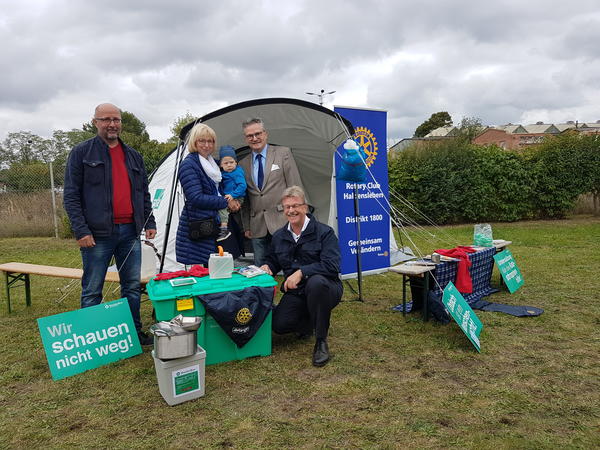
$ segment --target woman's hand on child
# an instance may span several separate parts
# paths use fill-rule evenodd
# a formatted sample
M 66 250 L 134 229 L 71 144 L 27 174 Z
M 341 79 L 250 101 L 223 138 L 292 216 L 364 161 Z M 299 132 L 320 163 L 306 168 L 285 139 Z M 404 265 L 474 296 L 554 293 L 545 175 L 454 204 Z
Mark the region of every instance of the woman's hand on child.
M 240 204 L 237 200 L 232 198 L 233 199 L 228 200 L 228 208 L 230 212 L 237 212 L 240 208 Z

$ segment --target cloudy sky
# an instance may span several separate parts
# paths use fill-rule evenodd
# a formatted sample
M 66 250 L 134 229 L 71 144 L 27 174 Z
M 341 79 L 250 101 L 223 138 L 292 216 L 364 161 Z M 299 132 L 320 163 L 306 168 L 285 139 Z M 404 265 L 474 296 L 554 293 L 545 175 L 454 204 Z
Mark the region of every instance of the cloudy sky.
M 187 113 L 199 116 L 228 105 L 255 98 L 288 97 L 319 101 L 304 92 L 337 91 L 325 99 L 325 106 L 342 105 L 388 110 L 388 138 L 411 137 L 416 127 L 436 111 L 448 111 L 457 124 L 462 117 L 479 117 L 484 124 L 589 121 L 600 120 L 600 4 L 599 0 L 559 1 L 517 0 L 460 1 L 400 0 L 216 0 L 119 0 L 0 0 L 0 142 L 9 132 L 27 130 L 47 138 L 55 129 L 70 130 L 89 120 L 95 105 L 108 100 L 144 120 L 152 139 L 167 140 L 173 120 Z

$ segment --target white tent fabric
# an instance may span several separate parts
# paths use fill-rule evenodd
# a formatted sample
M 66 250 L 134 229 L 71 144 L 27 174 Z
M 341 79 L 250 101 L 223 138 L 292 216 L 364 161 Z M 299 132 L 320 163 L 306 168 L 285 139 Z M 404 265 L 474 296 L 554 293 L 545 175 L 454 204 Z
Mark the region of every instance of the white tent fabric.
M 315 104 L 295 99 L 274 98 L 249 101 L 230 106 L 206 115 L 185 127 L 179 137 L 184 138 L 195 123 L 202 122 L 214 129 L 218 140 L 216 148 L 222 145 L 231 145 L 237 149 L 238 161 L 248 154 L 249 150 L 246 146 L 241 125 L 243 121 L 249 118 L 258 117 L 262 119 L 269 134 L 268 139 L 269 144 L 283 145 L 291 148 L 303 182 L 309 204 L 314 207 L 314 214 L 317 219 L 328 224 L 337 230 L 334 157 L 337 148 L 355 132 L 352 125 L 337 113 Z M 168 205 L 171 194 L 172 181 L 176 171 L 177 152 L 173 150 L 152 175 L 150 183 L 150 194 L 154 202 L 154 212 L 158 231 L 154 244 L 162 253 L 169 211 Z M 183 266 L 175 261 L 175 239 L 179 216 L 184 204 L 183 196 L 178 185 L 174 203 L 163 271 L 180 270 Z M 393 235 L 391 241 L 392 253 L 397 247 Z M 183 148 L 182 157 L 188 152 Z
M 155 171 L 151 179 L 149 186 L 150 195 L 153 200 L 153 212 L 157 226 L 157 234 L 154 240 L 154 244 L 157 250 L 162 254 L 166 233 L 166 225 L 168 221 L 170 212 L 169 207 L 169 201 L 171 196 L 173 180 L 176 164 L 177 152 L 173 150 Z M 171 216 L 171 222 L 163 268 L 163 272 L 170 272 L 182 269 L 183 265 L 177 262 L 175 254 L 176 233 L 179 221 L 179 217 L 183 208 L 184 202 L 184 196 L 178 183 L 177 185 L 176 195 Z

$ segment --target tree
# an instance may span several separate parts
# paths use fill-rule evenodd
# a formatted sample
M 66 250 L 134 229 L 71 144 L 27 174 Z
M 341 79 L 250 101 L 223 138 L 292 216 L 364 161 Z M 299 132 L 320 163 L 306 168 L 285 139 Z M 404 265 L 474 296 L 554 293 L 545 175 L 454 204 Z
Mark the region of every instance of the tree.
M 169 143 L 160 143 L 155 140 L 151 140 L 142 144 L 136 148 L 140 153 L 142 155 L 147 173 L 150 174 L 155 170 L 163 159 L 173 148 L 173 144 Z
M 65 133 L 68 137 L 69 148 L 71 148 L 80 143 L 95 136 L 96 134 L 96 130 L 90 131 L 86 131 L 79 129 L 73 129 Z
M 446 126 L 451 126 L 453 123 L 452 119 L 448 112 L 444 111 L 439 111 L 441 112 L 433 113 L 427 120 L 417 127 L 414 134 L 414 137 L 423 137 L 435 129 Z
M 474 117 L 463 117 L 458 128 L 458 137 L 464 139 L 465 141 L 470 143 L 476 136 L 484 130 L 481 119 Z
M 2 145 L 2 150 L 0 164 L 4 166 L 9 166 L 15 163 L 25 164 L 29 164 L 48 160 L 48 155 L 49 140 L 44 139 L 39 136 L 35 135 L 28 131 L 17 132 L 9 133 Z
M 188 110 L 185 115 L 177 117 L 170 128 L 172 135 L 169 139 L 168 142 L 175 144 L 177 144 L 179 139 L 180 133 L 184 126 L 190 123 L 196 119 Z
M 25 164 L 18 162 L 13 164 L 10 168 L 2 172 L 1 178 L 9 190 L 25 192 L 31 192 L 37 190 L 50 188 L 49 166 L 47 164 L 36 162 Z
M 146 124 L 136 117 L 133 113 L 126 111 L 122 111 L 122 131 L 139 136 L 147 141 L 150 139 L 149 135 L 146 129 Z

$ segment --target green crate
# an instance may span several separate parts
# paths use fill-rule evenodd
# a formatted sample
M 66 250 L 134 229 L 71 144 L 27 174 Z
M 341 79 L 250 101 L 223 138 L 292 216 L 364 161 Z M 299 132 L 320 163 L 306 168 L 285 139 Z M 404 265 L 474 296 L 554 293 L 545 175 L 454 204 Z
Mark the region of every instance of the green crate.
M 147 292 L 155 310 L 157 321 L 167 321 L 179 314 L 186 316 L 201 316 L 203 320 L 198 332 L 198 344 L 206 350 L 206 365 L 235 360 L 239 360 L 254 356 L 267 356 L 271 354 L 271 311 L 268 315 L 263 324 L 249 342 L 240 349 L 222 329 L 210 314 L 206 313 L 205 309 L 198 297 L 199 295 L 243 289 L 250 286 L 273 287 L 277 285 L 275 279 L 268 275 L 262 275 L 250 278 L 234 273 L 231 278 L 223 279 L 211 279 L 207 277 L 191 277 L 174 279 L 174 284 L 169 280 L 156 281 L 152 280 L 147 284 Z
M 241 360 L 249 357 L 260 356 L 270 356 L 272 349 L 271 329 L 272 319 L 272 312 L 270 311 L 259 329 L 252 338 L 242 348 L 238 348 L 237 346 L 223 330 L 210 314 L 206 314 L 202 323 L 198 331 L 198 344 L 206 350 L 206 365 L 216 364 L 233 360 Z

